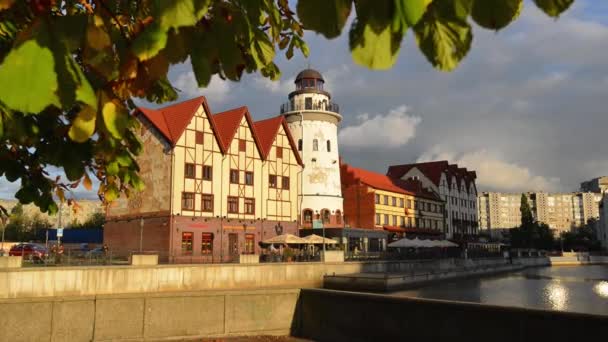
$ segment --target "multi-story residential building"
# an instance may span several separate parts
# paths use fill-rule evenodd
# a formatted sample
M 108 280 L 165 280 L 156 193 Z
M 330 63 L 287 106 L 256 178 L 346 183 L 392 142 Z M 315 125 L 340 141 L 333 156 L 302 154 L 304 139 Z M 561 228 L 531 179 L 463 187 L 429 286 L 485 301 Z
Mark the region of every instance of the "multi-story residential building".
M 437 194 L 423 188 L 419 181 L 394 179 L 382 174 L 341 164 L 342 193 L 344 197 L 344 218 L 347 226 L 388 232 L 392 240 L 406 235 L 411 237 L 422 236 L 438 237 L 443 235 L 445 226 L 444 203 Z
M 404 180 L 416 180 L 421 182 L 422 187 L 436 194 L 445 202 L 446 220 L 445 234 L 447 238 L 460 238 L 478 234 L 477 203 L 476 173 L 449 163 L 445 161 L 435 161 L 431 162 L 390 166 L 387 173 L 388 177 Z
M 299 212 L 298 199 L 301 187 L 300 180 L 302 164 L 285 119 L 281 116 L 254 123 L 247 108 L 242 107 L 215 114 L 211 112 L 204 96 L 190 100 L 159 109 L 140 108 L 136 115 L 142 124 L 139 134 L 144 146 L 144 152 L 137 160 L 146 188 L 143 192 L 116 201 L 106 209 L 107 222 L 104 231 L 104 241 L 116 251 L 154 250 L 166 258 L 196 258 L 222 261 L 233 260 L 241 254 L 258 253 L 258 242 L 283 233 L 297 233 Z
M 599 215 L 599 209 L 598 205 L 601 199 L 601 194 L 587 192 L 567 193 L 550 193 L 537 192 L 533 193 L 525 193 L 532 211 L 533 216 L 537 221 L 545 223 L 557 233 L 585 225 L 591 219 L 597 219 Z M 522 194 L 510 193 L 484 192 L 478 196 L 479 220 L 479 225 L 481 229 L 493 231 L 518 227 L 521 223 L 520 207 Z
M 583 192 L 587 192 L 602 193 L 606 191 L 608 191 L 608 176 L 601 176 L 581 183 L 580 187 L 580 191 Z
M 608 191 L 605 191 L 602 195 L 602 199 L 599 206 L 599 220 L 596 231 L 597 237 L 601 244 L 603 250 L 608 250 Z

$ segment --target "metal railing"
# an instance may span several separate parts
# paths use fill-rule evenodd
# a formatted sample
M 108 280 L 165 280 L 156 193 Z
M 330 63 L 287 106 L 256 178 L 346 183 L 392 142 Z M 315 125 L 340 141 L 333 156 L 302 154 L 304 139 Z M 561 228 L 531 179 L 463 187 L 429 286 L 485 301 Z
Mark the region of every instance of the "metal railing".
M 63 252 L 50 252 L 42 256 L 31 254 L 23 256 L 22 263 L 22 267 L 50 267 L 73 266 L 124 265 L 128 265 L 129 261 L 127 257 L 115 255 L 111 249 L 106 252 L 98 252 L 94 250 L 85 251 L 78 249 L 64 249 Z
M 340 109 L 339 105 L 333 102 L 329 101 L 314 101 L 316 102 L 302 103 L 293 103 L 289 102 L 282 104 L 280 110 L 282 114 L 288 112 L 294 111 L 309 110 L 316 110 L 332 112 L 336 113 L 340 113 Z

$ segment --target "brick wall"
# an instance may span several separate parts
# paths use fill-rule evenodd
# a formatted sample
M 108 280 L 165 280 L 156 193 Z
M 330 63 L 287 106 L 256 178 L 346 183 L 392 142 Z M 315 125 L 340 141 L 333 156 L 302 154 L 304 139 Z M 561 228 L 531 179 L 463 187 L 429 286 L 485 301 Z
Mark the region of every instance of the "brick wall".
M 375 204 L 374 192 L 371 192 L 369 187 L 357 184 L 353 184 L 348 186 L 343 187 L 342 192 L 344 200 L 344 204 L 343 205 L 346 224 L 356 228 L 375 229 Z
M 104 243 L 107 244 L 113 255 L 127 255 L 131 252 L 139 250 L 140 236 L 140 219 L 135 218 L 131 219 L 124 219 L 108 221 L 104 227 Z M 143 251 L 156 251 L 167 255 L 169 247 L 169 216 L 162 216 L 160 217 L 154 217 L 144 218 L 143 239 Z

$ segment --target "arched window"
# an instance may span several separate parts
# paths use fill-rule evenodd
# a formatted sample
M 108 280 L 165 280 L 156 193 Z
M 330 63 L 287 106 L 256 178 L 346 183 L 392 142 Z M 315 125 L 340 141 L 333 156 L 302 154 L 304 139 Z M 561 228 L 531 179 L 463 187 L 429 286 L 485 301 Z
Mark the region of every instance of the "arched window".
M 327 140 L 327 152 L 331 152 L 331 144 L 330 140 Z
M 303 213 L 304 218 L 304 222 L 307 223 L 311 223 L 312 221 L 313 214 L 312 210 L 307 209 L 305 210 L 304 211 L 304 215 Z
M 326 224 L 330 223 L 330 215 L 331 215 L 329 210 L 325 209 L 322 212 L 322 221 L 325 225 Z
M 342 220 L 342 215 L 340 210 L 336 210 L 336 214 L 335 212 L 336 218 L 336 222 L 337 224 L 341 224 Z
M 318 141 L 319 140 L 315 139 L 313 141 L 313 151 L 318 151 Z
M 302 151 L 302 139 L 298 139 L 298 150 L 301 151 Z

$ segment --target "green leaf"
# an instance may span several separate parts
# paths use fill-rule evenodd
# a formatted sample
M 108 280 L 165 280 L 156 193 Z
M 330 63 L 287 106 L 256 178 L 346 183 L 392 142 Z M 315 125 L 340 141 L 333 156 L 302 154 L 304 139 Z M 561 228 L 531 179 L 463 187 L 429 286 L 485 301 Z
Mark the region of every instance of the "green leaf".
M 74 141 L 82 143 L 88 140 L 95 131 L 96 115 L 96 111 L 89 106 L 84 106 L 72 123 L 68 133 L 69 137 Z
M 122 151 L 116 156 L 116 160 L 120 166 L 124 166 L 127 167 L 131 165 L 132 163 L 132 159 L 128 152 L 124 151 Z
M 298 1 L 296 10 L 299 18 L 306 28 L 317 32 L 323 34 L 326 38 L 331 39 L 339 36 L 350 14 L 352 5 L 352 0 L 336 0 L 332 1 L 324 0 L 307 0 L 303 1 Z
M 55 105 L 59 107 L 59 100 L 56 93 L 58 86 L 57 75 L 55 71 L 55 62 L 52 51 L 48 47 L 48 33 L 44 30 L 36 30 L 34 39 L 28 40 L 11 50 L 0 66 L 0 100 L 8 107 L 14 110 L 29 113 L 38 113 L 50 105 Z
M 136 174 L 132 174 L 130 182 L 134 189 L 138 191 L 142 191 L 145 189 L 145 185 L 141 178 Z
M 476 0 L 473 4 L 471 15 L 475 22 L 482 27 L 489 29 L 498 30 L 504 28 L 518 17 L 523 7 L 523 0 Z
M 114 138 L 121 139 L 126 128 L 128 120 L 128 113 L 125 107 L 118 103 L 114 101 L 110 101 L 105 103 L 102 110 L 102 114 L 106 128 Z
M 534 0 L 538 8 L 539 8 L 543 11 L 548 15 L 552 17 L 556 18 L 569 8 L 573 4 L 574 0 Z
M 83 175 L 85 171 L 84 165 L 83 165 L 79 155 L 70 155 L 65 157 L 70 159 L 64 159 L 63 165 L 64 171 L 68 180 L 73 181 L 79 180 Z
M 106 169 L 107 174 L 113 176 L 118 174 L 119 172 L 119 163 L 117 162 L 111 162 L 107 164 Z
M 419 47 L 430 63 L 437 68 L 444 71 L 452 71 L 466 55 L 470 49 L 472 41 L 472 34 L 470 25 L 467 23 L 465 14 L 467 9 L 463 6 L 447 6 L 440 1 L 431 3 L 422 19 L 414 26 L 414 30 Z
M 400 29 L 393 32 L 392 26 L 388 25 L 382 30 L 378 32 L 370 25 L 358 20 L 353 23 L 349 36 L 350 47 L 353 59 L 358 64 L 373 69 L 387 69 L 393 66 L 397 59 L 400 46 L 403 35 Z
M 397 14 L 399 14 L 402 18 L 407 27 L 411 27 L 415 25 L 422 17 L 428 6 L 433 0 L 396 0 L 395 5 Z
M 114 184 L 110 184 L 105 190 L 104 195 L 104 200 L 107 202 L 111 202 L 117 199 L 119 195 L 119 192 L 117 188 Z
M 156 54 L 166 46 L 167 40 L 167 30 L 159 25 L 155 23 L 149 26 L 134 39 L 132 49 L 136 56 L 141 60 L 146 60 L 156 56 Z
M 258 69 L 263 67 L 271 63 L 275 55 L 274 47 L 272 43 L 266 34 L 262 30 L 255 29 L 253 38 L 251 43 L 250 50 L 254 60 Z
M 173 0 L 169 1 L 165 0 L 161 0 L 159 3 L 159 12 L 161 25 L 165 30 L 171 28 L 178 28 L 184 26 L 192 26 L 196 24 L 198 20 L 204 16 L 207 12 L 210 0 Z

